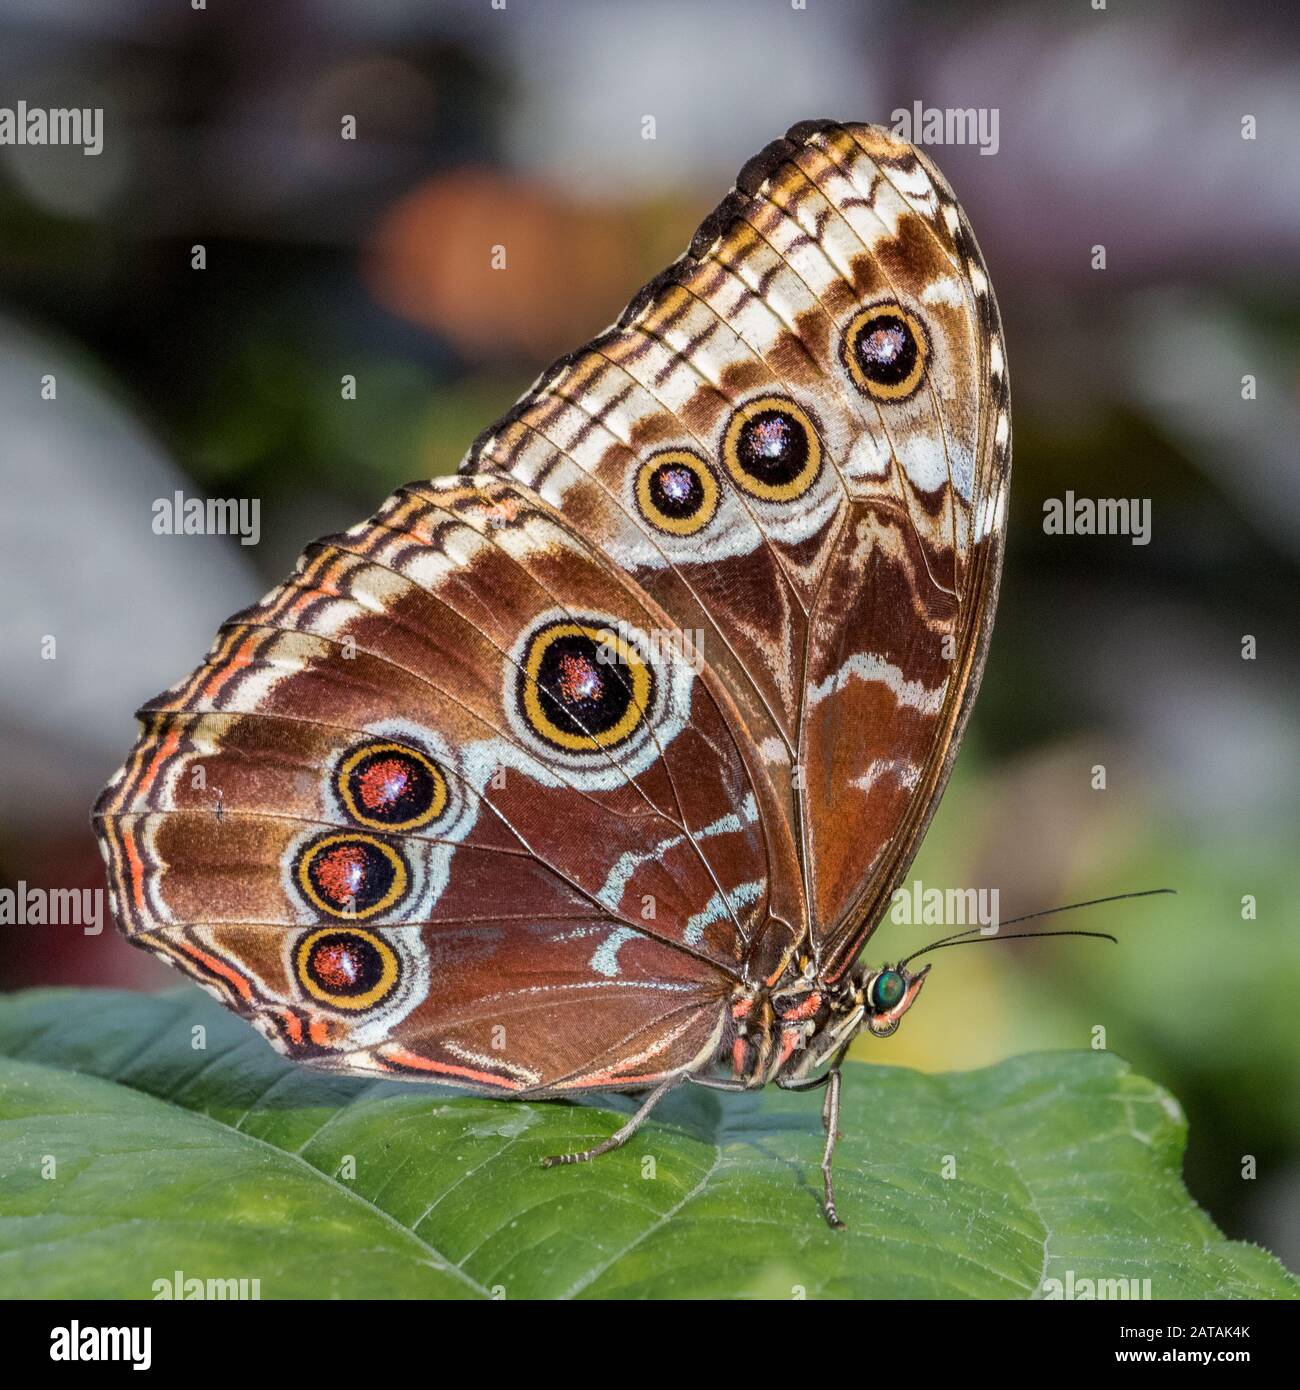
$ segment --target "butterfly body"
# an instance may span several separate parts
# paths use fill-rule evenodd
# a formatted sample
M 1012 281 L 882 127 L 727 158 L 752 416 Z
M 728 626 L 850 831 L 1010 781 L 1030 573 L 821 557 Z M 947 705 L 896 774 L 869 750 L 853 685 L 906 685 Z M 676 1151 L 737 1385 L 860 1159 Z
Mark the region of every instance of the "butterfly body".
M 295 1060 L 348 1073 L 412 1077 L 503 1096 L 559 1096 L 604 1090 L 661 1093 L 686 1080 L 738 1089 L 829 1084 L 825 1117 L 833 1137 L 840 1059 L 858 1031 L 892 1032 L 926 975 L 856 964 L 937 804 L 977 688 L 995 603 L 1010 462 L 1006 367 L 995 302 L 966 218 L 926 156 L 878 128 L 809 121 L 751 160 L 680 260 L 644 288 L 607 332 L 557 363 L 469 450 L 459 475 L 400 488 L 369 521 L 309 546 L 289 580 L 223 626 L 203 665 L 141 710 L 142 736 L 94 810 L 115 914 L 127 936 L 197 979 Z

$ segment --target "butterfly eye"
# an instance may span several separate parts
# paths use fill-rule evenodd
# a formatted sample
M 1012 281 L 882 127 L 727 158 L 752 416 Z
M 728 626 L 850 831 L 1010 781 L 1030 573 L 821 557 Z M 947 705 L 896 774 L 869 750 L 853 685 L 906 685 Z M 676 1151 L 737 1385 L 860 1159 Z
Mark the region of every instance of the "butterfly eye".
M 682 536 L 694 535 L 709 523 L 717 508 L 718 486 L 712 474 L 703 461 L 687 451 L 673 450 L 653 456 L 641 465 L 637 475 L 636 494 L 639 508 L 644 517 L 658 529 Z
M 879 1013 L 888 1012 L 899 1004 L 906 993 L 907 983 L 902 973 L 896 970 L 888 969 L 877 975 L 871 986 L 869 999 L 872 1009 Z
M 787 398 L 771 396 L 748 402 L 731 417 L 723 437 L 723 459 L 731 476 L 746 493 L 766 501 L 788 501 L 800 497 L 811 487 L 821 469 L 822 443 L 813 422 L 802 408 Z
M 610 629 L 579 622 L 559 621 L 546 625 L 532 636 L 525 653 L 517 689 L 518 702 L 529 728 L 546 743 L 563 750 L 585 752 L 612 748 L 628 739 L 641 724 L 653 699 L 653 674 L 636 647 Z
M 372 1008 L 390 995 L 401 977 L 397 953 L 374 932 L 325 928 L 308 933 L 300 940 L 294 950 L 295 969 L 300 983 L 313 998 L 338 1009 L 360 1011 Z
M 428 825 L 442 815 L 448 803 L 448 789 L 445 776 L 436 764 L 422 753 L 395 743 L 379 742 L 366 744 L 347 755 L 338 769 L 336 784 L 339 796 L 348 815 L 359 824 L 378 830 L 405 832 Z
M 847 370 L 860 391 L 876 400 L 902 400 L 914 393 L 924 377 L 929 351 L 927 334 L 919 320 L 895 302 L 862 309 L 852 320 L 843 340 L 842 355 Z
M 343 833 L 327 835 L 308 843 L 299 854 L 295 868 L 295 879 L 304 896 L 313 906 L 333 917 L 361 919 L 372 917 L 392 907 L 407 891 L 409 875 L 405 861 L 391 844 L 370 835 Z

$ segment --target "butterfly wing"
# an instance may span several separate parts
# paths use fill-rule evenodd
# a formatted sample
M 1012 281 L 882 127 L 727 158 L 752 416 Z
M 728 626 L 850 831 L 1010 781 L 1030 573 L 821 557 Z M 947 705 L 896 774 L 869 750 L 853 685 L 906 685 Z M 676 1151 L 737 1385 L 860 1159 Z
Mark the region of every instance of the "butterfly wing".
M 460 477 L 402 488 L 370 522 L 310 547 L 288 583 L 225 625 L 203 667 L 143 710 L 144 735 L 95 810 L 116 913 L 130 936 L 191 972 L 292 1054 L 328 1067 L 392 1071 L 529 1094 L 634 1084 L 705 1065 L 719 1046 L 732 990 L 774 980 L 805 951 L 827 976 L 847 969 L 905 867 L 940 793 L 978 678 L 996 587 L 1009 452 L 1001 339 L 982 261 L 952 195 L 924 156 L 872 127 L 804 123 L 751 161 L 680 260 L 643 290 L 609 331 L 559 362 L 471 448 Z
M 464 466 L 509 473 L 565 512 L 696 641 L 735 702 L 782 821 L 768 825 L 771 923 L 750 956 L 752 975 L 772 980 L 803 947 L 830 979 L 853 961 L 912 856 L 941 793 L 977 686 L 994 610 L 1010 462 L 1006 369 L 997 310 L 975 239 L 947 184 L 921 152 L 875 127 L 804 122 L 750 161 L 682 258 L 642 291 L 608 332 L 554 365 L 504 419 L 480 436 Z
M 996 606 L 1011 459 L 1007 372 L 997 305 L 973 234 L 947 183 L 921 151 L 869 126 L 812 129 L 769 179 L 768 242 L 792 246 L 808 236 L 826 253 L 816 291 L 825 302 L 848 300 L 838 319 L 839 384 L 872 408 L 888 469 L 886 479 L 849 465 L 852 506 L 824 573 L 806 661 L 801 745 L 812 946 L 822 975 L 833 982 L 853 963 L 910 863 L 946 783 L 979 684 Z
M 130 936 L 196 975 L 297 1057 L 352 1070 L 389 1069 L 531 1092 L 650 1078 L 692 1063 L 713 1044 L 725 1002 L 766 912 L 767 865 L 758 805 L 724 690 L 671 644 L 656 644 L 668 621 L 555 511 L 510 479 L 450 478 L 401 490 L 370 522 L 310 547 L 289 582 L 225 624 L 203 666 L 144 708 L 145 733 L 95 809 L 117 916 Z

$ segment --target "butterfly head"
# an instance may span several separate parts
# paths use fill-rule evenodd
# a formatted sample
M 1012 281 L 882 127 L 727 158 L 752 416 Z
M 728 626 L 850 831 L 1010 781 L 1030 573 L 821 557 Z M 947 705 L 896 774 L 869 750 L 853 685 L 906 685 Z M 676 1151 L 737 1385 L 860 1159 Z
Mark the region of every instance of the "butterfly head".
M 858 980 L 855 995 L 863 1007 L 863 1026 L 876 1037 L 887 1037 L 897 1030 L 903 1016 L 910 1008 L 917 997 L 929 971 L 928 965 L 916 972 L 909 971 L 904 963 L 892 966 L 887 965 L 879 968 L 867 968 Z

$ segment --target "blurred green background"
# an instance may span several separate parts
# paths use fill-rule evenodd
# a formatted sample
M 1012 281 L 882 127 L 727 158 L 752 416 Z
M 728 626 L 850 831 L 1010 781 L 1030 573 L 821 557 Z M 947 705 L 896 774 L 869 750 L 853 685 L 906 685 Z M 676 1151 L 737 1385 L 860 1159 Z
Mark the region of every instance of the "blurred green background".
M 1275 6 L 832 3 L 769 0 L 656 3 L 320 0 L 197 11 L 161 0 L 8 0 L 0 6 L 0 105 L 103 106 L 105 151 L 0 147 L 0 650 L 0 870 L 7 885 L 103 885 L 86 812 L 133 737 L 133 708 L 194 665 L 220 620 L 278 580 L 310 537 L 357 521 L 403 480 L 450 471 L 472 439 L 549 361 L 610 322 L 636 287 L 674 256 L 746 158 L 796 120 L 819 115 L 884 122 L 912 102 L 999 110 L 999 150 L 932 147 L 978 232 L 1004 313 L 1013 388 L 1015 484 L 1001 607 L 982 697 L 954 781 L 910 879 L 999 888 L 1003 917 L 1109 893 L 1168 885 L 1179 892 L 1045 924 L 1115 930 L 1120 946 L 1066 940 L 939 953 L 924 1000 L 893 1040 L 859 1042 L 861 1059 L 937 1069 L 974 1067 L 1026 1049 L 1107 1045 L 1174 1090 L 1190 1114 L 1189 1185 L 1222 1226 L 1300 1264 L 1300 778 L 1295 595 L 1300 574 L 1300 178 L 1297 34 Z M 107 930 L 0 928 L 0 985 L 176 983 Z M 153 535 L 151 505 L 174 492 L 262 499 L 262 544 Z M 1152 542 L 1043 534 L 1043 499 L 1076 495 L 1152 499 Z M 914 950 L 927 929 L 883 924 L 872 958 Z M 487 246 L 508 244 L 509 270 L 489 272 Z M 58 636 L 57 661 L 39 659 L 43 635 Z M 58 402 L 41 400 L 40 377 L 53 372 Z M 356 375 L 357 400 L 340 399 L 342 374 Z M 359 139 L 340 139 L 342 115 L 355 115 Z

